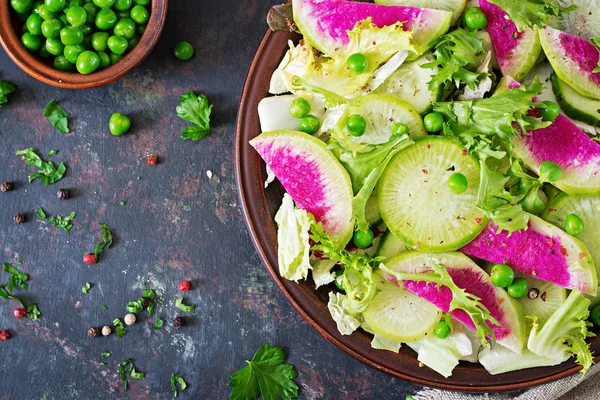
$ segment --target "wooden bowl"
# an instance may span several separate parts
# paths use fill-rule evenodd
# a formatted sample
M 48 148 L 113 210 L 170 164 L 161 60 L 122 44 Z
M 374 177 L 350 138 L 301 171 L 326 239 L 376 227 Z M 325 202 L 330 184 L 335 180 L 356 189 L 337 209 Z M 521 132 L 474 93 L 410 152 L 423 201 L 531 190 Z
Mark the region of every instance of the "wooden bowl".
M 403 345 L 399 353 L 373 349 L 370 344 L 373 336 L 360 329 L 347 337 L 340 334 L 327 308 L 328 293 L 332 288 L 322 287 L 317 291 L 311 279 L 297 283 L 281 278 L 278 271 L 277 250 L 277 231 L 274 221 L 274 216 L 280 205 L 285 190 L 275 181 L 265 190 L 264 183 L 266 178 L 265 165 L 256 151 L 250 146 L 249 141 L 261 133 L 257 108 L 259 101 L 268 96 L 270 78 L 288 48 L 288 39 L 298 39 L 283 32 L 274 33 L 269 31 L 265 36 L 250 67 L 239 108 L 236 144 L 236 178 L 244 216 L 259 256 L 276 283 L 300 315 L 327 340 L 342 350 L 368 365 L 402 379 L 426 386 L 449 390 L 476 392 L 488 392 L 518 390 L 553 381 L 577 372 L 582 368 L 571 360 L 555 366 L 533 368 L 491 376 L 480 364 L 461 361 L 450 378 L 445 378 L 427 367 L 420 365 L 415 352 Z M 597 363 L 600 359 L 600 337 L 589 339 Z
M 100 70 L 88 75 L 71 72 L 65 72 L 54 69 L 51 61 L 43 59 L 33 54 L 23 47 L 20 41 L 23 23 L 17 20 L 8 0 L 0 0 L 0 42 L 11 59 L 24 71 L 31 76 L 40 81 L 53 86 L 69 89 L 85 89 L 99 87 L 113 82 L 123 77 L 137 67 L 150 53 L 160 37 L 166 21 L 168 0 L 152 0 L 149 20 L 145 31 L 136 47 L 117 63 L 103 70 Z

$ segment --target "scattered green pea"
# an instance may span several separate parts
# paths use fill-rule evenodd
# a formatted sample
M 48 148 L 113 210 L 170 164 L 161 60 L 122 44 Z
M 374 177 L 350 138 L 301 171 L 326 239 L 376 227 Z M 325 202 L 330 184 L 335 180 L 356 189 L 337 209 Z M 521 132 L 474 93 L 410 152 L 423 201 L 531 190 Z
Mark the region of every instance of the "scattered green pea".
M 346 127 L 351 136 L 360 137 L 365 133 L 367 124 L 366 119 L 362 116 L 358 114 L 354 114 L 349 116 L 346 123 Z
M 521 278 L 520 278 L 513 280 L 513 283 L 508 286 L 507 290 L 509 295 L 514 298 L 519 299 L 525 297 L 528 291 L 528 284 L 526 280 Z
M 368 59 L 364 54 L 360 53 L 355 53 L 348 57 L 346 61 L 346 66 L 353 72 L 357 74 L 361 74 L 367 70 L 368 66 Z
M 125 115 L 121 113 L 114 113 L 111 117 L 109 121 L 109 129 L 112 135 L 119 136 L 123 135 L 128 132 L 131 126 L 131 122 L 129 118 Z
M 446 339 L 449 335 L 451 330 L 450 327 L 446 321 L 442 319 L 438 323 L 434 329 L 433 334 L 437 337 L 441 339 Z
M 560 113 L 560 108 L 558 104 L 554 102 L 550 101 L 544 101 L 543 103 L 547 107 L 538 109 L 539 114 L 542 118 L 543 120 L 548 121 L 553 121 L 557 118 Z
M 458 194 L 462 194 L 467 190 L 468 186 L 468 181 L 465 175 L 461 173 L 453 173 L 448 179 L 448 186 L 452 192 Z
M 471 29 L 477 30 L 485 28 L 487 24 L 487 18 L 484 12 L 478 7 L 472 7 L 467 10 L 464 17 L 466 26 Z
M 194 49 L 190 43 L 185 41 L 181 41 L 176 45 L 174 49 L 174 53 L 175 57 L 181 60 L 187 61 L 187 60 L 191 59 L 194 53 Z
M 427 131 L 432 133 L 439 132 L 443 127 L 444 119 L 442 115 L 436 112 L 433 112 L 426 115 L 424 119 L 424 126 Z
M 505 288 L 512 284 L 514 280 L 514 272 L 512 268 L 507 265 L 497 264 L 492 268 L 490 276 L 491 282 L 494 286 L 498 287 Z
M 309 102 L 305 99 L 300 96 L 292 101 L 291 105 L 289 110 L 291 115 L 296 118 L 303 118 L 309 115 L 311 111 L 311 106 Z
M 584 231 L 584 223 L 582 219 L 578 215 L 574 214 L 570 214 L 565 218 L 564 227 L 566 232 L 571 235 L 576 236 L 580 234 Z
M 321 127 L 321 123 L 317 117 L 312 115 L 309 115 L 299 120 L 299 124 L 300 130 L 305 133 L 309 134 L 313 134 L 317 132 L 320 128 Z
M 353 242 L 358 248 L 363 249 L 369 247 L 372 243 L 374 239 L 374 233 L 370 228 L 365 231 L 359 229 L 354 232 L 353 238 Z

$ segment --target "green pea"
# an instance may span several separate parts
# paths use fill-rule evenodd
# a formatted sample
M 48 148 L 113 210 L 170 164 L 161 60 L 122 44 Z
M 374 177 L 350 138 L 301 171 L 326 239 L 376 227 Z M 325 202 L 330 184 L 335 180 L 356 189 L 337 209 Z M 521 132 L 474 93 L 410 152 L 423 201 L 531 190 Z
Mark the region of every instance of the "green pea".
M 357 74 L 361 74 L 367 70 L 368 66 L 368 60 L 364 54 L 360 53 L 355 53 L 348 57 L 346 61 L 346 66 L 353 72 Z
M 60 32 L 64 25 L 57 19 L 50 19 L 52 20 L 47 20 L 42 23 L 41 27 L 42 35 L 47 38 L 51 38 L 54 39 L 60 37 Z
M 342 291 L 345 291 L 343 284 L 343 277 L 344 271 L 342 270 L 337 270 L 335 273 L 335 278 L 334 282 L 337 288 Z
M 64 16 L 64 14 L 57 17 L 63 26 L 64 27 L 69 25 L 68 21 L 65 14 Z
M 185 41 L 181 41 L 176 45 L 174 49 L 174 53 L 175 57 L 181 60 L 187 61 L 188 60 L 192 57 L 194 53 L 194 49 L 190 43 Z
M 83 7 L 86 12 L 86 23 L 88 24 L 95 25 L 95 19 L 99 10 L 93 3 L 85 3 Z
M 119 11 L 129 10 L 131 8 L 132 4 L 132 0 L 116 0 L 114 4 L 114 9 L 118 10 Z
M 540 179 L 545 182 L 553 182 L 559 180 L 562 176 L 563 171 L 558 165 L 550 161 L 545 161 L 540 164 Z
M 436 112 L 433 112 L 426 115 L 424 119 L 424 126 L 427 131 L 432 133 L 440 131 L 443 127 L 444 119 L 442 115 Z
M 111 52 L 115 54 L 122 55 L 126 52 L 128 47 L 128 43 L 126 39 L 119 36 L 118 36 L 112 35 L 114 36 L 110 36 L 107 42 L 108 47 L 111 51 Z
M 600 326 L 600 305 L 598 305 L 594 307 L 591 312 L 591 318 L 592 322 L 598 326 Z
M 90 74 L 94 72 L 99 68 L 100 64 L 100 58 L 95 52 L 89 51 L 84 51 L 78 56 L 76 64 L 77 71 L 85 75 Z
M 580 234 L 584 231 L 584 223 L 582 219 L 578 215 L 574 214 L 570 214 L 565 218 L 564 227 L 566 232 L 572 236 L 576 236 Z
M 58 12 L 63 10 L 66 4 L 66 0 L 45 0 L 45 4 L 49 11 L 54 12 Z
M 484 12 L 478 7 L 473 7 L 468 9 L 464 16 L 466 26 L 471 29 L 476 29 L 476 30 L 485 28 L 487 24 L 487 18 Z
M 94 30 L 94 27 L 91 25 L 85 24 L 80 27 L 84 36 L 91 36 Z
M 42 45 L 42 39 L 38 36 L 34 35 L 29 32 L 25 32 L 22 36 L 21 38 L 21 42 L 26 49 L 32 51 L 37 51 L 41 49 Z
M 351 136 L 360 137 L 365 133 L 367 124 L 365 118 L 358 114 L 354 114 L 349 116 L 346 123 L 346 127 Z
M 66 14 L 67 20 L 72 26 L 77 27 L 81 27 L 86 23 L 87 19 L 87 12 L 83 7 L 79 6 L 76 6 L 69 8 Z
M 45 20 L 49 20 L 58 18 L 58 17 L 56 13 L 49 10 L 46 4 L 44 4 L 40 6 L 38 14 Z
M 42 23 L 45 21 L 39 15 L 34 13 L 30 15 L 26 21 L 26 25 L 27 29 L 31 34 L 36 35 L 41 35 L 42 33 Z
M 28 12 L 32 9 L 33 4 L 33 0 L 11 0 L 10 3 L 13 9 L 19 14 L 24 14 Z
M 42 5 L 44 5 L 44 2 L 39 0 L 35 2 L 34 2 L 31 10 L 32 12 L 38 14 L 39 16 L 39 10 Z
M 135 5 L 131 10 L 130 17 L 134 20 L 136 24 L 140 25 L 144 25 L 148 22 L 150 15 L 149 11 L 144 6 L 140 5 Z
M 65 46 L 64 45 L 59 39 L 53 38 L 47 38 L 46 41 L 45 47 L 46 49 L 51 55 L 58 56 L 63 54 Z
M 75 65 L 67 60 L 65 56 L 61 55 L 60 55 L 55 58 L 55 59 L 53 64 L 54 68 L 61 71 L 68 72 L 75 70 Z
M 446 339 L 449 335 L 451 330 L 449 325 L 448 324 L 445 320 L 440 320 L 434 329 L 433 334 L 437 337 L 441 339 Z
M 63 53 L 63 54 L 67 61 L 71 62 L 69 63 L 75 64 L 79 55 L 86 50 L 84 46 L 80 44 L 78 45 L 69 45 L 65 46 Z
M 320 128 L 321 127 L 321 123 L 319 119 L 315 116 L 311 115 L 309 115 L 299 120 L 299 127 L 302 132 L 309 134 L 313 134 L 317 132 Z
M 122 60 L 123 56 L 123 55 L 116 54 L 111 52 L 110 54 L 111 64 L 113 65 L 117 63 Z
M 84 1 L 85 0 L 67 0 L 65 7 L 66 10 L 70 9 L 70 8 L 78 6 L 81 7 L 85 4 Z
M 98 52 L 104 52 L 108 51 L 108 45 L 107 43 L 110 36 L 111 35 L 107 32 L 96 32 L 92 34 L 91 39 L 91 43 L 94 50 Z
M 554 102 L 548 101 L 544 101 L 543 104 L 546 105 L 546 108 L 542 108 L 538 109 L 539 114 L 542 119 L 546 121 L 553 121 L 557 118 L 560 113 L 560 108 L 558 104 Z
M 528 291 L 528 285 L 527 280 L 520 278 L 514 280 L 512 284 L 507 287 L 508 294 L 512 297 L 518 299 L 522 298 L 526 296 Z
M 40 49 L 39 53 L 38 53 L 41 58 L 48 59 L 52 57 L 52 54 L 49 53 L 46 48 L 45 45 L 42 45 L 42 46 Z
M 513 283 L 514 279 L 514 272 L 510 266 L 501 264 L 497 264 L 492 268 L 490 276 L 491 281 L 494 286 L 503 288 L 507 287 Z
M 353 242 L 358 248 L 363 249 L 369 247 L 372 243 L 374 239 L 374 233 L 370 228 L 365 231 L 359 229 L 354 232 L 353 237 Z
M 391 128 L 392 136 L 398 137 L 401 136 L 405 135 L 409 133 L 409 129 L 407 125 L 402 123 L 394 123 Z
M 93 0 L 93 2 L 97 7 L 102 8 L 108 8 L 112 7 L 115 3 L 115 0 Z
M 150 4 L 151 0 L 133 0 L 134 4 L 139 5 L 141 5 L 146 6 Z
M 75 45 L 83 43 L 83 33 L 80 28 L 69 26 L 63 28 L 60 32 L 60 38 L 64 45 Z
M 118 36 L 122 37 L 126 39 L 130 39 L 134 37 L 136 33 L 136 26 L 133 20 L 129 18 L 125 18 L 118 21 L 114 28 L 114 34 Z
M 311 111 L 311 106 L 309 102 L 305 99 L 301 97 L 297 97 L 299 98 L 294 99 L 291 104 L 289 110 L 291 115 L 296 118 L 303 118 L 309 115 Z
M 137 33 L 141 36 L 145 33 L 146 29 L 146 25 L 140 25 L 142 26 L 137 26 Z
M 121 11 L 116 11 L 117 19 L 119 20 L 127 18 L 129 18 L 130 14 L 129 10 L 125 10 Z
M 97 53 L 100 58 L 100 64 L 99 69 L 103 69 L 108 68 L 111 64 L 111 59 L 109 55 L 105 52 L 101 52 L 103 51 Z
M 467 190 L 468 186 L 468 181 L 465 175 L 461 173 L 453 173 L 448 179 L 448 186 L 452 192 L 458 194 L 462 194 Z
M 134 37 L 128 40 L 128 49 L 131 50 L 136 47 L 139 42 L 141 38 L 139 35 L 135 35 Z
M 109 9 L 101 9 L 97 14 L 95 20 L 95 24 L 99 30 L 108 30 L 113 29 L 117 22 L 117 16 L 113 10 Z
M 129 118 L 125 115 L 121 113 L 116 113 L 111 116 L 109 123 L 109 129 L 112 135 L 116 136 L 120 136 L 128 132 L 131 126 L 131 122 Z

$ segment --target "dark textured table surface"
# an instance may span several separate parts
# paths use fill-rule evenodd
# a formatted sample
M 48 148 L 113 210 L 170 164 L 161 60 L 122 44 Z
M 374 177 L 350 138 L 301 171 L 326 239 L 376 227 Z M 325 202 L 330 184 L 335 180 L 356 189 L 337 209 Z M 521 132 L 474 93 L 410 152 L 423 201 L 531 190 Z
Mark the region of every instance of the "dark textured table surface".
M 283 346 L 299 374 L 297 381 L 302 399 L 363 399 L 402 398 L 418 388 L 365 366 L 328 343 L 301 319 L 268 275 L 255 252 L 242 217 L 234 176 L 234 142 L 236 113 L 246 72 L 266 27 L 265 15 L 273 0 L 172 0 L 165 32 L 150 57 L 134 73 L 107 87 L 83 91 L 60 90 L 40 83 L 26 75 L 0 49 L 0 78 L 14 82 L 19 89 L 0 110 L 0 181 L 16 181 L 15 191 L 0 194 L 0 262 L 23 261 L 22 269 L 32 274 L 29 292 L 17 291 L 28 302 L 37 302 L 44 316 L 37 321 L 15 319 L 11 313 L 16 304 L 0 299 L 0 329 L 8 329 L 14 338 L 0 344 L 0 399 L 166 399 L 172 396 L 168 377 L 175 371 L 191 385 L 181 398 L 222 399 L 229 397 L 228 377 L 265 342 Z M 190 278 L 194 289 L 184 297 L 198 308 L 182 329 L 152 330 L 154 318 L 142 314 L 124 337 L 87 338 L 88 328 L 107 324 L 126 313 L 125 302 L 139 298 L 143 279 L 164 301 L 155 314 L 171 321 L 177 314 L 175 303 L 179 281 Z M 178 137 L 186 123 L 176 116 L 175 109 L 180 95 L 190 90 L 205 93 L 214 105 L 212 134 L 195 144 Z M 43 154 L 54 148 L 61 152 L 52 159 L 68 164 L 68 174 L 56 185 L 27 184 L 27 167 L 13 152 L 34 146 Z M 52 128 L 41 112 L 53 97 L 71 114 L 72 134 L 64 136 Z M 95 266 L 82 264 L 82 254 L 92 250 L 100 235 L 99 223 L 108 223 L 116 240 Z M 70 235 L 36 219 L 34 212 L 41 206 L 51 216 L 78 212 Z M 147 378 L 132 381 L 127 392 L 119 379 L 117 363 L 131 357 Z M 130 115 L 134 126 L 128 135 L 111 137 L 106 124 L 114 111 Z M 197 53 L 189 63 L 174 59 L 171 50 L 180 39 L 192 42 Z M 55 197 L 58 188 L 70 188 L 74 198 L 62 202 Z M 152 168 L 143 163 L 146 153 L 158 154 L 159 164 Z M 12 215 L 26 212 L 28 222 L 15 226 Z M 87 282 L 93 284 L 89 294 L 82 294 L 81 288 Z M 105 349 L 113 354 L 109 359 L 100 355 Z M 7 273 L 0 273 L 0 282 L 7 281 Z

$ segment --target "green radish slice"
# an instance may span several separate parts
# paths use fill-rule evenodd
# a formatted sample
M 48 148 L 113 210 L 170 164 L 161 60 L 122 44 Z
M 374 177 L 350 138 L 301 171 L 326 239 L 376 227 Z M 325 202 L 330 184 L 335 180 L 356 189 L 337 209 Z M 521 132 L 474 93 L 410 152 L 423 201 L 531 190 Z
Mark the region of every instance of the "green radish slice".
M 369 199 L 366 204 L 365 213 L 365 219 L 371 226 L 376 225 L 382 221 L 378 203 L 378 199 L 376 195 L 372 195 Z
M 557 74 L 552 74 L 552 85 L 554 93 L 559 104 L 564 113 L 571 118 L 577 120 L 582 121 L 594 126 L 600 127 L 600 100 L 593 100 L 583 96 L 559 78 Z
M 448 11 L 452 13 L 452 24 L 456 23 L 464 11 L 467 1 L 465 0 L 375 0 L 375 3 L 387 5 L 396 5 L 409 6 L 421 8 L 425 8 Z
M 383 236 L 380 242 L 379 247 L 377 251 L 377 256 L 385 257 L 384 261 L 409 250 L 405 243 L 401 240 L 396 237 L 391 231 L 387 231 Z
M 594 37 L 600 36 L 600 8 L 597 0 L 557 0 L 562 7 L 573 5 L 578 7 L 574 10 L 563 14 L 559 17 L 551 17 L 547 24 L 562 31 L 582 38 L 588 40 Z
M 548 59 L 559 78 L 562 80 L 583 96 L 598 100 L 600 100 L 600 73 L 594 73 L 593 71 L 598 65 L 600 54 L 594 45 L 589 41 L 546 26 L 540 32 L 541 43 Z
M 443 93 L 441 85 L 436 93 L 429 90 L 428 83 L 437 72 L 436 69 L 424 68 L 421 66 L 434 60 L 430 52 L 414 61 L 405 63 L 392 74 L 374 93 L 386 94 L 394 96 L 410 104 L 419 114 L 423 115 L 431 110 L 434 102 L 441 100 Z
M 442 252 L 459 249 L 477 236 L 485 226 L 487 219 L 485 214 L 475 206 L 479 186 L 480 172 L 480 164 L 476 157 L 470 154 L 455 140 L 447 137 L 429 136 L 416 140 L 415 144 L 398 153 L 391 161 L 380 179 L 378 190 L 379 204 L 383 219 L 389 229 L 410 247 L 424 251 Z M 461 173 L 466 177 L 468 184 L 467 190 L 459 195 L 451 191 L 448 185 L 448 178 L 455 173 Z
M 433 331 L 441 316 L 440 310 L 432 304 L 418 297 L 414 294 L 387 281 L 379 273 L 377 285 L 379 291 L 370 303 L 363 315 L 365 322 L 372 332 L 391 340 L 402 342 L 414 342 L 422 339 Z
M 527 279 L 529 291 L 528 295 L 518 300 L 523 308 L 526 317 L 535 317 L 540 325 L 543 325 L 559 307 L 563 304 L 566 299 L 566 289 L 565 289 L 554 284 L 537 279 L 517 272 L 514 277 Z M 533 321 L 531 318 L 526 318 L 527 332 L 531 329 Z M 533 296 L 532 289 L 537 289 L 537 296 Z

